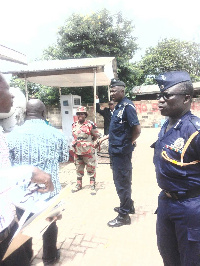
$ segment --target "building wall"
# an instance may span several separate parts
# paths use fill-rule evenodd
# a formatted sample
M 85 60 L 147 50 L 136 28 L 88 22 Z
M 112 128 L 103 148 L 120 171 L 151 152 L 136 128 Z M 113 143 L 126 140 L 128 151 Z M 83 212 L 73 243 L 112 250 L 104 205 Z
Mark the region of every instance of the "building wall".
M 135 104 L 139 120 L 142 127 L 160 127 L 163 123 L 165 119 L 163 116 L 161 116 L 160 112 L 157 105 L 158 101 L 156 100 L 142 100 L 140 101 L 135 101 L 134 104 Z M 47 116 L 51 124 L 52 125 L 58 128 L 62 128 L 61 117 L 60 108 L 47 106 Z M 193 100 L 191 108 L 192 113 L 200 117 L 200 99 L 198 98 L 193 99 Z M 94 111 L 93 104 L 82 104 L 87 107 L 88 113 L 88 117 L 87 119 L 94 121 Z M 99 128 L 103 128 L 103 124 L 104 120 L 102 116 L 97 113 L 96 120 L 97 125 Z M 108 107 L 107 103 L 102 103 L 100 108 Z

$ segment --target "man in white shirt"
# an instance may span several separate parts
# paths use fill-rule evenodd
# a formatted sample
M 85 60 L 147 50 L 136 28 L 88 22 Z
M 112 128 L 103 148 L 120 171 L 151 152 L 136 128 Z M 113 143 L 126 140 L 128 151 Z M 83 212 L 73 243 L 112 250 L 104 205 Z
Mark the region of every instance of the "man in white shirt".
M 40 184 L 44 184 L 44 187 L 38 190 L 40 192 L 45 193 L 49 191 L 53 191 L 53 184 L 51 180 L 51 175 L 48 174 L 35 167 L 31 166 L 22 166 L 15 168 L 10 168 L 10 163 L 8 157 L 8 149 L 6 145 L 5 139 L 2 133 L 0 133 L 0 265 L 5 266 L 26 266 L 30 265 L 30 262 L 25 251 L 24 250 L 23 246 L 19 248 L 14 252 L 6 259 L 3 262 L 2 259 L 8 247 L 10 241 L 16 230 L 18 226 L 16 222 L 14 217 L 14 213 L 9 193 L 11 192 L 11 188 L 16 185 L 21 183 L 28 182 L 32 182 Z M 0 73 L 0 113 L 4 113 L 9 112 L 13 103 L 13 97 L 9 91 L 9 87 L 3 76 Z

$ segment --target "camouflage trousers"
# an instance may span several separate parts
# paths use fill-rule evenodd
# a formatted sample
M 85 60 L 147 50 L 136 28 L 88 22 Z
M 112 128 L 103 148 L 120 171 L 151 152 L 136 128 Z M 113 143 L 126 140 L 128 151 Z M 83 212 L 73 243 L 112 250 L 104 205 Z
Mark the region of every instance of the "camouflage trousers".
M 96 158 L 95 153 L 91 153 L 91 154 L 80 155 L 74 154 L 74 161 L 76 168 L 77 179 L 77 183 L 82 184 L 82 178 L 84 175 L 84 169 L 86 165 L 86 167 L 87 173 L 90 178 L 90 184 L 94 183 L 95 182 L 96 172 Z

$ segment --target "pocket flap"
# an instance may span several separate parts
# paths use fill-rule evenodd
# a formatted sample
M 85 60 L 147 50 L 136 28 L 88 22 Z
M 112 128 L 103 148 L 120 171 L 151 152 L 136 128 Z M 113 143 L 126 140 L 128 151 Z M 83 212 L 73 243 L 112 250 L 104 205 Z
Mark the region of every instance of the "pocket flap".
M 196 229 L 188 228 L 188 240 L 191 241 L 196 241 L 196 242 L 200 241 L 200 229 Z

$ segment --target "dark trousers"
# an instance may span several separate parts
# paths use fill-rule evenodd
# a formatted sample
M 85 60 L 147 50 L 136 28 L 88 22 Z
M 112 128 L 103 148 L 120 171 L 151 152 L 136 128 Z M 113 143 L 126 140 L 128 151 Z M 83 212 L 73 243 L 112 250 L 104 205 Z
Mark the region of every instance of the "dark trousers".
M 132 156 L 132 152 L 128 154 L 112 154 L 111 157 L 113 173 L 113 178 L 117 193 L 119 197 L 120 201 L 120 205 L 119 214 L 122 216 L 126 216 L 131 208 L 133 204 L 133 200 L 131 198 L 132 189 L 131 191 L 132 179 L 132 165 L 131 160 Z
M 157 220 L 157 238 L 158 248 L 162 257 L 165 266 L 195 266 L 200 265 L 200 196 L 193 198 L 186 199 L 182 200 L 174 200 L 166 197 L 162 191 L 159 197 L 158 201 Z
M 43 259 L 46 260 L 51 260 L 55 258 L 57 254 L 57 245 L 56 247 L 57 242 L 58 228 L 56 224 L 56 222 L 53 222 L 47 229 L 44 233 L 43 236 Z M 31 258 L 33 253 L 32 248 L 32 239 L 31 237 L 24 245 L 24 248 L 26 251 L 28 257 Z M 16 208 L 16 211 L 18 219 L 20 219 L 24 212 L 22 209 Z M 31 215 L 27 218 L 29 218 L 33 215 Z
M 28 266 L 30 265 L 30 261 L 27 255 L 23 246 L 23 245 L 20 247 L 15 251 L 8 257 L 3 261 L 1 261 L 9 245 L 9 243 L 18 227 L 18 225 L 16 222 L 11 229 L 11 231 L 7 238 L 2 242 L 0 244 L 0 265 L 3 266 Z

